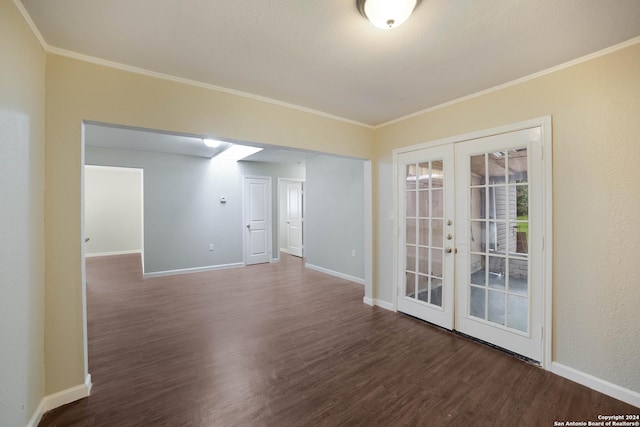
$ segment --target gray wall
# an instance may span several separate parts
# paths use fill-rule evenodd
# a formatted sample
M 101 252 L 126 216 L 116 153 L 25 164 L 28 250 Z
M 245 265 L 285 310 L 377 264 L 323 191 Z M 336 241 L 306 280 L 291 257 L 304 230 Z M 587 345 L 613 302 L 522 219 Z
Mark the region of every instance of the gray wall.
M 278 255 L 277 240 L 277 177 L 290 178 L 304 178 L 304 167 L 252 162 L 234 162 L 225 160 L 140 151 L 112 149 L 86 146 L 85 163 L 93 165 L 135 167 L 144 169 L 144 257 L 145 273 L 157 272 L 238 263 L 243 261 L 242 244 L 243 240 L 242 207 L 242 175 L 272 176 L 273 188 L 273 233 L 274 256 Z M 224 195 L 228 202 L 222 205 L 218 200 Z M 214 251 L 207 250 L 210 243 L 214 243 Z
M 325 155 L 319 155 L 306 161 L 306 181 L 305 188 L 306 202 L 304 238 L 306 263 L 364 280 L 364 161 Z M 356 249 L 356 257 L 352 256 L 352 249 Z

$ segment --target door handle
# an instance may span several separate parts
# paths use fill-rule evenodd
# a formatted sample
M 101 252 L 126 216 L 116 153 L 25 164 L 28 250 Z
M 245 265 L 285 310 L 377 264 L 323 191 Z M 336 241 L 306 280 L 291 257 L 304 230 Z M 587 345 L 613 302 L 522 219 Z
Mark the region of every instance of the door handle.
M 250 229 L 250 224 L 247 224 L 246 226 L 249 231 Z
M 453 248 L 447 247 L 445 250 L 446 253 L 452 253 L 453 250 L 451 249 Z

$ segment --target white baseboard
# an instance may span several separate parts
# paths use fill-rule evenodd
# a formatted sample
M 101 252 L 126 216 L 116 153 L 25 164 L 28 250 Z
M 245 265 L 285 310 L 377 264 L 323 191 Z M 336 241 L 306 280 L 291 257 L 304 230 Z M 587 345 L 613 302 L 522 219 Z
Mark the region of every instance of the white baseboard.
M 89 373 L 85 379 L 85 383 L 44 397 L 39 404 L 27 425 L 27 427 L 36 427 L 40 422 L 43 416 L 46 412 L 61 406 L 75 401 L 81 399 L 90 395 L 92 385 L 91 380 L 91 376 Z
M 396 311 L 393 306 L 393 304 L 385 301 L 384 300 L 374 299 L 373 301 L 375 305 L 384 309 L 391 311 Z
M 194 273 L 233 268 L 243 267 L 245 263 L 233 263 L 229 264 L 225 264 L 209 266 L 182 269 L 145 273 L 143 275 L 143 279 L 176 275 Z
M 371 306 L 377 306 L 390 311 L 395 311 L 392 304 L 382 300 L 374 299 L 366 297 L 363 297 L 363 303 L 364 303 Z
M 137 254 L 141 254 L 141 250 L 132 250 L 128 251 L 122 251 L 108 252 L 90 253 L 86 253 L 84 257 L 88 258 L 106 256 L 120 255 Z
M 351 281 L 359 284 L 364 285 L 365 283 L 364 279 L 338 272 L 314 265 L 305 262 L 305 267 L 310 269 L 324 273 L 332 276 Z
M 640 393 L 620 386 L 567 366 L 557 362 L 551 362 L 551 372 L 558 375 L 597 391 L 622 401 L 629 404 L 640 408 Z M 377 306 L 394 312 L 393 304 L 380 300 L 363 297 L 363 303 L 373 306 Z
M 640 393 L 625 388 L 583 372 L 557 362 L 551 362 L 551 372 L 575 382 L 632 405 L 640 408 Z

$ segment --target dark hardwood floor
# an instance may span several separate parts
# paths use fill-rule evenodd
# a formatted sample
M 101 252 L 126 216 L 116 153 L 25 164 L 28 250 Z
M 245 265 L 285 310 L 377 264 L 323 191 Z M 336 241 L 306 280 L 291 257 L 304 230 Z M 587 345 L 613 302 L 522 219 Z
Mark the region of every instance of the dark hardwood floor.
M 93 383 L 92 396 L 46 413 L 39 426 L 504 426 L 553 426 L 555 421 L 596 421 L 598 414 L 638 414 L 640 410 L 552 374 L 499 351 L 426 324 L 410 317 L 362 304 L 363 286 L 306 269 L 299 258 L 283 255 L 282 262 L 234 269 L 142 280 L 138 255 L 87 259 L 89 365 Z

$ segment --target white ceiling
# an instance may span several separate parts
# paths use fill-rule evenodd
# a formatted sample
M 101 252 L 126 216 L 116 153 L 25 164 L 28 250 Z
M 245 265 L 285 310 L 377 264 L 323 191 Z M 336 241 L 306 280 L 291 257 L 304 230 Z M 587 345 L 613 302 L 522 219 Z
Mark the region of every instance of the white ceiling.
M 289 103 L 370 125 L 376 125 L 538 72 L 636 37 L 640 35 L 640 0 L 423 0 L 405 24 L 393 30 L 378 30 L 360 15 L 353 0 L 25 0 L 21 0 L 49 46 Z

